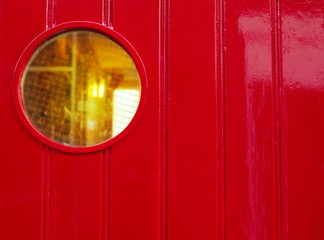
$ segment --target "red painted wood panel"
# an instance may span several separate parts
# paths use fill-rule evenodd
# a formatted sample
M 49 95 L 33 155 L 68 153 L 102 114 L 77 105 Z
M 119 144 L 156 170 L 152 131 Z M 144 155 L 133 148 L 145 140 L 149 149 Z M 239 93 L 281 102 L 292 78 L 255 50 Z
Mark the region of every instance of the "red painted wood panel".
M 56 23 L 58 24 L 70 21 L 90 21 L 95 22 L 102 23 L 103 19 L 103 0 L 90 0 L 92 1 L 86 0 L 50 0 L 53 2 L 54 12 L 54 18 Z
M 226 238 L 231 240 L 244 239 L 254 240 L 261 239 L 277 239 L 275 232 L 275 199 L 274 184 L 275 180 L 274 163 L 274 135 L 273 94 L 271 21 L 270 6 L 269 1 L 251 1 L 226 1 L 224 8 L 224 47 L 225 107 L 225 158 L 226 179 L 225 183 L 226 199 L 226 207 L 225 211 L 226 221 Z
M 216 91 L 215 34 L 215 10 L 214 1 L 202 1 L 198 4 L 194 1 L 170 1 L 170 7 L 168 41 L 169 42 L 168 123 L 167 135 L 168 139 L 167 145 L 168 149 L 167 157 L 168 161 L 167 168 L 168 189 L 167 193 L 168 215 L 167 227 L 168 231 L 168 239 L 172 240 L 185 239 L 203 239 L 207 240 L 217 239 L 217 228 L 218 224 L 217 213 L 217 179 L 216 174 L 217 170 L 216 145 Z
M 158 240 L 203 239 L 254 240 L 265 239 L 282 240 L 323 239 L 323 144 L 324 83 L 323 79 L 324 55 L 323 0 L 256 1 L 208 0 L 204 1 L 150 0 L 41 0 L 0 0 L 0 124 L 3 128 L 0 141 L 0 239 L 10 240 L 27 239 L 65 239 Z M 14 68 L 23 50 L 39 34 L 48 28 L 70 21 L 91 21 L 109 26 L 125 37 L 138 52 L 145 66 L 148 82 L 148 91 L 145 108 L 135 127 L 122 139 L 107 149 L 93 153 L 67 153 L 49 148 L 39 142 L 23 126 L 15 112 L 11 90 Z
M 301 1 L 297 3 L 291 2 L 281 2 L 282 55 L 283 107 L 282 121 L 283 125 L 283 166 L 283 180 L 282 184 L 283 190 L 283 224 L 284 239 L 308 239 L 319 240 L 324 238 L 324 221 L 323 217 L 324 213 L 323 203 L 324 199 L 323 189 L 324 175 L 324 154 L 323 149 L 324 137 L 324 127 L 323 123 L 324 115 L 324 77 L 323 73 L 324 65 L 324 5 L 322 1 Z
M 11 94 L 11 88 L 12 78 L 15 66 L 21 54 L 30 41 L 45 29 L 46 2 L 42 1 L 27 0 L 22 2 L 14 0 L 0 2 L 0 83 L 0 123 L 2 127 L 0 141 L 1 148 L 0 151 L 0 239 L 21 239 L 36 240 L 41 238 L 42 230 L 42 178 L 43 154 L 43 146 L 27 132 L 19 120 L 15 110 Z M 26 11 L 31 4 L 35 6 L 30 11 Z M 39 19 L 34 17 L 39 15 Z
M 49 201 L 50 205 L 49 210 L 49 235 L 54 239 L 98 239 L 101 235 L 102 205 L 101 207 L 102 187 L 102 178 L 101 174 L 102 168 L 102 152 L 87 154 L 68 154 L 53 150 L 50 157 L 51 172 L 50 173 L 50 197 Z
M 103 210 L 103 196 L 109 189 L 103 189 L 103 167 L 108 167 L 102 163 L 108 161 L 108 157 L 101 152 L 82 154 L 73 154 L 52 150 L 48 160 L 49 161 L 50 169 L 48 173 L 50 182 L 49 193 L 48 234 L 49 238 L 58 239 L 99 239 L 104 235 L 103 231 L 106 227 L 103 222 L 105 212 Z M 103 15 L 102 1 L 98 0 L 92 1 L 58 0 L 53 2 L 49 11 L 53 13 L 53 25 L 72 21 L 89 21 L 101 23 Z
M 159 38 L 158 34 L 159 8 L 158 1 L 144 0 L 133 1 L 123 0 L 114 1 L 112 25 L 115 30 L 120 33 L 135 47 L 143 61 L 146 70 L 148 82 L 148 92 L 145 109 L 136 126 L 124 139 L 112 146 L 111 154 L 110 173 L 110 238 L 116 240 L 129 239 L 140 240 L 159 239 L 160 233 L 160 132 L 159 105 L 159 54 L 158 50 Z

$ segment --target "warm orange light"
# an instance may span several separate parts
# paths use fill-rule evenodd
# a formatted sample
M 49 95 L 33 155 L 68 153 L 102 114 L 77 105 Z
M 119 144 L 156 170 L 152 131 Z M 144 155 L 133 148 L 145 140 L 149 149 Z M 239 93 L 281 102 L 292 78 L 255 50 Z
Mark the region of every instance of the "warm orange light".
M 118 109 L 113 108 L 117 106 L 114 100 L 114 92 L 126 89 L 140 93 L 140 79 L 135 65 L 132 59 L 125 50 L 112 40 L 100 34 L 88 31 L 72 31 L 60 35 L 44 43 L 33 55 L 25 70 L 21 86 L 23 101 L 26 113 L 35 127 L 46 136 L 59 143 L 74 146 L 93 146 L 108 140 L 122 131 L 132 119 L 139 104 L 139 97 L 128 98 L 126 91 L 122 98 L 118 98 Z M 117 131 L 112 129 L 117 125 L 115 112 L 124 117 L 119 121 L 124 121 Z

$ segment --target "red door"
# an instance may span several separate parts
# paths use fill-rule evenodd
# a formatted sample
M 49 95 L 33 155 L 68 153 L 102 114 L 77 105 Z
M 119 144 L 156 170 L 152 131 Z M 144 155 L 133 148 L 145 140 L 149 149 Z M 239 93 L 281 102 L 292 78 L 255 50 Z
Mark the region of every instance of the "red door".
M 0 24 L 0 124 L 2 128 L 0 142 L 0 239 L 9 240 L 27 239 L 34 240 L 87 240 L 91 239 L 114 240 L 199 240 L 266 240 L 319 240 L 324 238 L 323 223 L 323 147 L 324 61 L 323 0 L 252 0 L 242 1 L 224 0 L 188 1 L 172 0 L 0 0 L 1 17 Z M 41 45 L 72 30 L 96 32 L 112 40 L 131 57 L 137 69 L 142 91 L 138 110 L 129 126 L 119 134 L 99 141 L 91 121 L 88 125 L 86 147 L 79 143 L 69 146 L 64 142 L 75 138 L 77 126 L 70 127 L 68 140 L 58 138 L 59 129 L 53 127 L 41 133 L 33 126 L 24 97 L 28 92 L 24 87 L 27 67 L 40 68 L 30 63 Z M 54 74 L 48 74 L 49 91 L 57 86 Z M 99 79 L 98 88 L 90 88 L 94 97 L 103 96 Z M 109 66 L 110 79 L 117 79 L 116 67 Z M 83 63 L 91 63 L 93 68 L 102 63 L 89 57 Z M 53 111 L 56 106 L 47 100 L 46 110 Z M 71 116 L 71 109 L 65 109 L 63 116 Z M 40 75 L 30 76 L 32 83 Z M 72 89 L 66 96 L 74 95 Z M 64 95 L 57 100 L 64 102 Z M 100 54 L 100 49 L 92 52 Z

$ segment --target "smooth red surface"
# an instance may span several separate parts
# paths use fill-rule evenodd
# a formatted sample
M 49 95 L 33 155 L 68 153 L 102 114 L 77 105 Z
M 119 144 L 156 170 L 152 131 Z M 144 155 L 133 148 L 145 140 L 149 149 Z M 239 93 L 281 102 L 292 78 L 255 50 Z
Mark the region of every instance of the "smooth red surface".
M 262 239 L 279 239 L 275 234 L 275 213 L 274 168 L 275 160 L 273 150 L 274 141 L 273 136 L 274 128 L 272 78 L 272 67 L 271 14 L 268 0 L 255 1 L 244 1 L 240 2 L 228 1 L 224 15 L 224 47 L 225 121 L 225 174 L 226 204 L 225 208 L 226 228 L 226 236 L 228 240 L 245 239 L 257 240 Z
M 103 0 L 50 0 L 46 0 L 53 3 L 54 7 L 54 23 L 58 24 L 67 22 L 72 21 L 89 21 L 93 22 L 102 23 L 103 19 Z
M 250 0 L 245 1 L 223 0 L 189 1 L 169 0 L 36 0 L 10 1 L 0 0 L 0 123 L 2 127 L 0 142 L 0 240 L 87 240 L 92 239 L 109 240 L 216 240 L 324 240 L 323 220 L 324 112 L 324 49 L 323 0 L 293 0 L 282 1 Z M 14 85 L 14 69 L 23 51 L 43 31 L 53 31 L 58 24 L 76 24 L 70 21 L 85 21 L 108 26 L 129 41 L 139 55 L 145 68 L 148 86 L 145 106 L 135 125 L 108 148 L 91 153 L 70 153 L 54 149 L 39 141 L 21 122 L 21 115 L 17 114 L 12 93 Z
M 147 72 L 148 84 L 148 94 L 147 103 L 142 116 L 136 127 L 121 141 L 115 144 L 111 149 L 110 190 L 110 235 L 111 239 L 131 239 L 135 240 L 152 239 L 159 239 L 160 233 L 160 138 L 159 101 L 159 54 L 158 50 L 159 38 L 158 34 L 159 8 L 158 1 L 144 0 L 136 1 L 120 0 L 118 1 L 113 1 L 112 18 L 111 24 L 115 30 L 127 38 L 133 45 L 140 54 Z
M 289 239 L 308 239 L 319 240 L 324 238 L 324 209 L 323 205 L 324 199 L 323 185 L 324 181 L 324 106 L 324 1 L 311 1 L 315 3 L 294 4 L 290 2 L 282 3 L 281 8 L 282 30 L 282 69 L 283 91 L 283 160 L 283 211 L 284 216 L 283 224 L 284 238 Z
M 30 240 L 41 239 L 42 183 L 42 172 L 43 150 L 42 144 L 34 139 L 24 128 L 17 117 L 11 95 L 11 82 L 15 66 L 18 59 L 23 50 L 35 36 L 44 30 L 45 23 L 46 5 L 45 1 L 26 1 L 14 0 L 12 1 L 0 1 L 0 14 L 1 18 L 0 25 L 0 68 L 1 72 L 0 83 L 0 123 L 2 127 L 0 141 L 1 148 L 0 153 L 0 239 L 23 239 Z M 32 27 L 26 28 L 22 35 L 20 30 L 28 23 Z M 26 11 L 32 4 L 34 6 L 32 11 Z M 35 18 L 36 14 L 40 18 Z
M 217 178 L 216 174 L 218 161 L 216 150 L 217 127 L 216 114 L 216 105 L 215 37 L 215 21 L 213 1 L 202 1 L 198 4 L 194 1 L 172 1 L 170 5 L 169 26 L 169 53 L 168 116 L 167 120 L 168 124 L 168 166 L 167 170 L 168 186 L 168 218 L 167 227 L 169 240 L 184 239 L 188 240 L 201 239 L 217 239 L 217 205 L 218 201 Z M 183 12 L 191 14 L 178 15 Z

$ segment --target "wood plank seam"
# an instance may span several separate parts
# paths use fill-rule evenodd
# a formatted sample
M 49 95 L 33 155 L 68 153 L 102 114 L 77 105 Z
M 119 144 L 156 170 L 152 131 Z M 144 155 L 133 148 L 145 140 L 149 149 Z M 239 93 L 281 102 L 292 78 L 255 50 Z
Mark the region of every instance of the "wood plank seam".
M 52 168 L 51 170 L 52 164 L 51 166 L 52 159 L 51 152 L 51 148 L 45 145 L 43 147 L 42 169 L 42 205 L 41 210 L 42 211 L 41 218 L 42 216 L 41 225 L 41 239 L 46 240 L 50 239 L 50 209 L 51 199 L 50 201 L 51 195 L 51 174 Z
M 215 65 L 216 77 L 215 81 L 216 95 L 216 105 L 217 127 L 216 131 L 217 137 L 217 167 L 217 177 L 218 181 L 217 186 L 217 196 L 217 216 L 218 222 L 217 226 L 218 238 L 220 240 L 226 239 L 226 196 L 225 192 L 226 188 L 225 173 L 225 168 L 226 164 L 225 161 L 226 157 L 225 146 L 225 125 L 226 121 L 225 116 L 225 103 L 226 105 L 225 96 L 225 63 L 224 59 L 225 55 L 225 32 L 224 5 L 223 0 L 215 0 L 214 4 L 215 10 L 215 56 Z
M 103 240 L 109 240 L 110 238 L 110 223 L 109 219 L 110 207 L 110 149 L 106 149 L 101 152 L 101 187 L 100 202 L 101 200 L 100 207 L 100 211 L 101 215 L 100 224 L 101 231 L 100 232 L 100 239 Z
M 283 183 L 283 155 L 282 126 L 283 122 L 282 118 L 283 108 L 283 96 L 282 92 L 283 90 L 282 67 L 281 30 L 281 21 L 280 0 L 271 0 L 270 4 L 272 36 L 272 72 L 273 76 L 272 78 L 273 100 L 273 117 L 274 127 L 273 125 L 274 132 L 273 136 L 274 156 L 274 183 L 275 205 L 275 210 L 276 216 L 274 220 L 275 222 L 275 240 L 282 240 L 286 239 L 285 232 L 284 220 L 285 220 L 283 208 L 284 204 L 283 199 L 284 194 Z
M 159 75 L 160 81 L 159 88 L 159 99 L 160 137 L 161 135 L 160 142 L 160 240 L 168 240 L 168 140 L 167 136 L 168 130 L 168 76 L 169 72 L 168 63 L 168 51 L 169 43 L 168 45 L 169 27 L 169 0 L 160 0 L 159 7 L 160 16 L 159 23 Z
M 102 3 L 102 24 L 107 27 L 113 29 L 113 9 L 114 1 L 112 0 L 103 0 Z
M 56 24 L 56 14 L 57 0 L 47 0 L 46 9 L 46 29 L 49 29 L 55 26 Z

